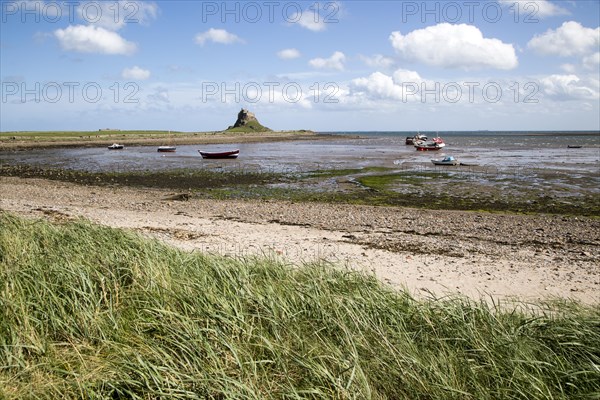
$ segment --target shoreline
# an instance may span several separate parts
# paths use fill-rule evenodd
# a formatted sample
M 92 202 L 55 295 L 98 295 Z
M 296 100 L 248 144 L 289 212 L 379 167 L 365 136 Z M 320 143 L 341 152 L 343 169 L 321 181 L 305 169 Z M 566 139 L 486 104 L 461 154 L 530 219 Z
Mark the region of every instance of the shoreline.
M 240 143 L 251 143 L 304 140 L 328 140 L 352 137 L 354 135 L 337 135 L 307 131 L 278 131 L 257 133 L 253 132 L 246 133 L 234 132 L 230 133 L 220 131 L 218 132 L 206 132 L 179 134 L 160 134 L 142 135 L 128 134 L 94 135 L 95 131 L 81 137 L 62 138 L 57 136 L 48 138 L 36 136 L 31 139 L 20 139 L 15 136 L 0 136 L 0 150 L 24 150 L 40 148 L 63 148 L 107 146 L 115 142 L 129 146 L 135 145 L 158 146 L 167 144 L 174 145 L 217 144 Z
M 220 200 L 246 199 L 338 204 L 371 205 L 385 207 L 404 207 L 429 210 L 456 210 L 506 214 L 582 216 L 598 219 L 600 215 L 600 203 L 589 187 L 580 187 L 580 192 L 567 197 L 561 191 L 561 182 L 552 183 L 548 179 L 542 190 L 531 188 L 518 179 L 511 179 L 510 187 L 506 187 L 507 181 L 477 181 L 472 178 L 463 181 L 439 170 L 399 173 L 389 169 L 372 169 L 366 168 L 331 170 L 317 170 L 306 175 L 271 171 L 254 164 L 207 164 L 182 166 L 173 170 L 148 170 L 90 171 L 52 167 L 26 165 L 8 162 L 0 167 L 0 176 L 10 177 L 47 179 L 84 185 L 131 188 L 143 188 L 178 191 L 189 198 Z M 439 185 L 429 185 L 426 180 L 435 178 Z M 460 173 L 478 175 L 472 169 Z M 402 190 L 394 190 L 394 185 L 403 184 Z M 582 184 L 575 179 L 572 184 Z
M 598 304 L 600 300 L 600 269 L 597 262 L 600 257 L 600 222 L 597 218 L 573 217 L 558 215 L 518 215 L 321 203 L 298 203 L 279 200 L 225 200 L 182 198 L 168 190 L 82 185 L 51 180 L 0 176 L 0 210 L 30 217 L 41 217 L 59 221 L 84 218 L 100 224 L 136 231 L 188 251 L 199 251 L 235 257 L 269 256 L 300 267 L 304 262 L 324 261 L 340 267 L 363 271 L 398 289 L 405 288 L 418 297 L 460 294 L 478 300 L 514 299 L 528 301 L 555 299 L 571 299 L 588 304 Z

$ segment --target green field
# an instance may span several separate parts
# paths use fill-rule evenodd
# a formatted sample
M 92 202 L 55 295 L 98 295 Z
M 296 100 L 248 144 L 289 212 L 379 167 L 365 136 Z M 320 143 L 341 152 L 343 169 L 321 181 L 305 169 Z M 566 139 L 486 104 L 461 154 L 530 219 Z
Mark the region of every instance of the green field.
M 305 399 L 597 399 L 600 395 L 600 309 L 569 302 L 491 305 L 462 298 L 419 300 L 385 287 L 373 277 L 322 264 L 294 268 L 268 258 L 226 258 L 196 253 L 187 253 L 124 231 L 93 225 L 84 221 L 57 223 L 26 219 L 0 212 L 0 398 L 5 399 L 163 399 Z
M 0 138 L 4 139 L 8 138 L 27 139 L 70 139 L 93 138 L 103 138 L 119 136 L 120 137 L 142 137 L 165 136 L 171 135 L 175 136 L 188 135 L 191 133 L 172 131 L 148 130 L 99 130 L 97 131 L 29 131 L 7 132 L 0 132 Z
M 251 120 L 253 121 L 249 121 L 246 125 L 237 127 L 230 127 L 225 131 L 230 132 L 269 132 L 272 130 L 262 125 L 257 121 L 255 120 Z
M 292 131 L 274 131 L 262 129 L 255 130 L 250 127 L 242 127 L 223 131 L 209 131 L 187 132 L 152 130 L 109 130 L 87 131 L 34 131 L 0 132 L 0 144 L 4 143 L 9 144 L 13 142 L 26 147 L 30 145 L 41 145 L 84 146 L 95 143 L 102 143 L 114 141 L 143 143 L 152 140 L 172 140 L 180 143 L 185 142 L 195 143 L 199 140 L 214 140 L 214 137 L 236 137 L 271 134 L 279 135 L 283 138 L 315 134 L 311 131 L 304 130 Z

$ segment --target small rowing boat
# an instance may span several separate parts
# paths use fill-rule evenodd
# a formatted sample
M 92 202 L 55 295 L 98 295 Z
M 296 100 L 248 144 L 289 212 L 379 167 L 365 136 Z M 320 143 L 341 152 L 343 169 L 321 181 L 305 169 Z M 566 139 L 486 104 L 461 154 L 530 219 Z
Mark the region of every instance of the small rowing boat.
M 198 150 L 198 151 L 202 157 L 202 158 L 213 159 L 218 159 L 237 158 L 239 154 L 239 148 L 234 150 L 219 152 L 209 152 Z
M 109 151 L 110 150 L 119 150 L 124 148 L 124 145 L 115 143 L 114 143 L 108 146 Z
M 458 160 L 454 159 L 456 158 L 452 156 L 447 156 L 442 159 L 432 159 L 431 162 L 435 165 L 450 165 L 454 166 L 459 164 Z
M 157 150 L 159 152 L 176 152 L 176 147 L 172 146 L 159 146 Z

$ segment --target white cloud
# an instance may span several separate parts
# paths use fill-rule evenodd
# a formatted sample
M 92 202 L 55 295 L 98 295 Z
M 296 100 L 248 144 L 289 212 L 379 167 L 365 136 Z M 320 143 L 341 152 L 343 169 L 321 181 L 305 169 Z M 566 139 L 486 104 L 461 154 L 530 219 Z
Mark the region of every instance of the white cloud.
M 404 69 L 398 69 L 393 73 L 393 78 L 396 83 L 420 83 L 425 80 L 415 71 L 408 70 Z
M 291 26 L 296 24 L 303 28 L 314 32 L 318 32 L 326 30 L 328 25 L 334 24 L 339 22 L 339 17 L 345 12 L 342 3 L 336 0 L 320 3 L 316 2 L 304 10 L 303 11 L 298 3 L 290 3 L 289 5 L 294 7 L 290 7 L 284 10 L 284 18 Z M 295 8 L 295 12 L 291 12 Z
M 93 26 L 71 25 L 64 29 L 59 29 L 54 31 L 54 35 L 58 40 L 63 50 L 87 53 L 116 54 L 122 54 L 129 55 L 136 51 L 136 47 L 135 43 L 127 41 L 118 34 L 100 27 Z
M 278 52 L 277 55 L 280 58 L 286 60 L 298 58 L 302 55 L 300 53 L 297 49 L 293 48 L 288 48 L 290 49 L 285 49 Z
M 158 6 L 154 3 L 132 0 L 119 0 L 117 1 L 85 1 L 78 4 L 76 11 L 79 18 L 88 24 L 94 25 L 115 31 L 120 29 L 127 24 L 147 24 L 152 19 L 156 19 L 158 12 Z
M 600 52 L 597 52 L 589 56 L 584 57 L 582 62 L 584 67 L 587 69 L 592 70 L 598 71 L 600 67 Z
M 427 82 L 415 71 L 403 69 L 398 69 L 390 76 L 380 72 L 373 73 L 367 77 L 356 78 L 351 81 L 349 87 L 349 95 L 352 99 L 357 100 L 356 103 L 360 103 L 359 99 L 381 101 L 397 101 L 399 100 L 403 102 L 412 101 L 418 101 L 419 96 L 415 96 L 415 92 L 420 90 L 421 85 L 427 85 Z
M 555 30 L 551 29 L 540 35 L 536 35 L 528 42 L 527 46 L 538 53 L 545 55 L 571 56 L 584 55 L 598 48 L 600 44 L 600 27 L 595 29 L 583 27 L 580 23 L 573 21 L 569 21 L 563 23 L 560 27 Z
M 317 58 L 309 60 L 309 65 L 315 68 L 320 69 L 332 69 L 342 71 L 344 70 L 344 63 L 346 60 L 344 53 L 337 51 L 332 54 L 332 56 L 326 59 L 322 58 Z
M 311 31 L 316 32 L 322 31 L 326 29 L 326 26 L 323 18 L 319 14 L 318 12 L 311 10 L 305 10 L 302 13 L 293 15 L 290 19 L 290 21 L 293 21 L 298 24 L 302 27 Z
M 499 0 L 499 3 L 507 7 L 511 7 L 515 13 L 515 6 L 518 7 L 519 16 L 523 19 L 528 19 L 530 18 L 534 20 L 538 17 L 544 18 L 545 17 L 570 14 L 568 10 L 564 9 L 549 1 L 545 0 Z
M 377 54 L 370 57 L 364 56 L 360 56 L 361 60 L 370 67 L 375 68 L 380 68 L 385 69 L 389 68 L 394 64 L 394 60 L 392 58 L 384 56 L 380 54 Z
M 244 41 L 236 35 L 229 32 L 223 29 L 217 29 L 211 28 L 207 31 L 202 33 L 198 33 L 195 37 L 196 44 L 204 45 L 208 41 L 221 44 L 244 43 Z
M 402 99 L 402 88 L 394 83 L 393 78 L 380 72 L 376 72 L 367 77 L 353 79 L 351 82 L 351 87 L 356 90 L 362 91 L 371 96 L 388 99 Z
M 131 68 L 125 68 L 122 72 L 121 76 L 125 79 L 141 80 L 145 80 L 149 78 L 151 74 L 149 70 L 146 70 L 141 68 L 137 66 L 135 66 Z
M 415 61 L 430 65 L 446 68 L 458 68 L 469 70 L 489 67 L 506 70 L 516 68 L 518 62 L 514 47 L 510 44 L 506 44 L 496 38 L 484 38 L 480 30 L 475 26 L 464 24 L 457 24 L 442 23 L 437 25 L 413 31 L 403 36 L 399 31 L 392 32 L 389 38 L 395 50 L 405 59 L 409 61 Z
M 598 82 L 590 80 L 590 81 L 583 80 L 578 76 L 573 74 L 563 75 L 554 74 L 540 79 L 540 84 L 542 91 L 544 94 L 559 100 L 596 100 L 600 98 L 600 94 L 598 88 Z

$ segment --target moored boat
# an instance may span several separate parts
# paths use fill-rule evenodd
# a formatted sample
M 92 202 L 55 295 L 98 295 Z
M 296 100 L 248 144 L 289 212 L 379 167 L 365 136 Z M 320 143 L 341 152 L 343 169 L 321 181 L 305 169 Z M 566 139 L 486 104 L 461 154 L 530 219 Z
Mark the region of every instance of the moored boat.
M 405 144 L 408 145 L 413 145 L 420 141 L 427 141 L 427 136 L 419 133 L 418 134 L 414 136 L 410 136 L 406 137 Z
M 422 144 L 418 145 L 415 145 L 416 150 L 419 151 L 436 151 L 441 149 L 444 147 L 435 143 L 429 142 L 427 143 Z
M 457 165 L 460 163 L 452 156 L 447 156 L 441 159 L 432 159 L 431 162 L 435 165 Z
M 108 146 L 109 151 L 110 150 L 119 150 L 124 148 L 124 145 L 115 143 L 114 143 Z
M 228 158 L 237 158 L 239 154 L 239 148 L 234 150 L 219 152 L 210 152 L 198 150 L 198 151 L 202 157 L 203 158 L 221 159 Z
M 176 147 L 172 146 L 159 146 L 157 150 L 159 152 L 176 152 Z
M 417 151 L 434 151 L 439 150 L 445 147 L 445 143 L 444 142 L 441 138 L 437 137 L 438 138 L 435 138 L 430 141 L 424 142 L 426 141 L 421 141 L 415 142 L 415 147 Z

